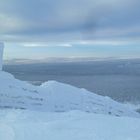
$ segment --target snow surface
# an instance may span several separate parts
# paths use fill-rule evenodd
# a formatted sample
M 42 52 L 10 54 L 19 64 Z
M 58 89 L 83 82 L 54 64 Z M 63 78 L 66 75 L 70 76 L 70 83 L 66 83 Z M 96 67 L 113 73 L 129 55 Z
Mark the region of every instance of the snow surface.
M 0 136 L 0 140 L 140 140 L 140 115 L 132 109 L 122 104 L 115 101 L 108 97 L 99 96 L 84 89 L 80 89 L 72 86 L 54 81 L 50 81 L 45 83 L 40 86 L 34 86 L 25 82 L 15 79 L 11 74 L 1 71 L 0 74 Z
M 14 108 L 15 109 L 24 109 L 38 111 L 57 112 L 62 112 L 74 110 L 78 110 L 86 112 L 90 112 L 100 114 L 107 114 L 117 116 L 119 116 L 140 117 L 140 114 L 131 109 L 124 105 L 115 101 L 108 97 L 104 97 L 88 91 L 84 89 L 81 89 L 65 84 L 54 81 L 49 81 L 45 83 L 40 86 L 34 86 L 25 82 L 15 79 L 11 74 L 4 72 L 0 71 L 0 107 L 1 109 L 5 108 L 10 109 Z
M 41 112 L 39 113 L 35 111 L 7 110 L 2 110 L 0 113 L 0 140 L 140 140 L 140 119 L 136 118 L 126 117 L 118 117 L 100 114 L 89 113 L 77 111 L 73 111 L 60 113 L 56 112 L 52 113 L 46 112 Z

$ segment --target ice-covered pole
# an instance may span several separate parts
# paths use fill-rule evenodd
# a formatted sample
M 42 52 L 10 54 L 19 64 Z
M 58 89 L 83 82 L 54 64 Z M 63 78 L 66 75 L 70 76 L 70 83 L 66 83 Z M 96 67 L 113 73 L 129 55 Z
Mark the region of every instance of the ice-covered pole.
M 4 44 L 0 42 L 0 72 L 2 69 L 3 58 L 3 54 Z

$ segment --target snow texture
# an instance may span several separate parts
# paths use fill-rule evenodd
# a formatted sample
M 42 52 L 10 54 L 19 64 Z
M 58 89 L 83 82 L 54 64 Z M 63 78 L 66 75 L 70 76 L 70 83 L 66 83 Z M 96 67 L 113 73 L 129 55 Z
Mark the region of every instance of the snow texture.
M 45 83 L 40 86 L 34 86 L 25 82 L 15 79 L 11 74 L 1 71 L 0 74 L 0 108 L 3 109 L 7 108 L 8 109 L 22 109 L 38 111 L 57 112 L 64 112 L 74 110 L 78 110 L 86 112 L 101 114 L 107 114 L 115 116 L 123 116 L 136 117 L 140 117 L 139 113 L 138 113 L 124 105 L 115 101 L 108 97 L 104 97 L 88 91 L 84 89 L 81 89 L 65 84 L 54 81 L 49 81 Z
M 15 79 L 11 74 L 1 71 L 0 72 L 0 133 L 0 140 L 140 140 L 140 115 L 132 109 L 122 104 L 115 101 L 108 97 L 99 96 L 84 89 L 80 89 L 72 86 L 54 81 L 49 81 L 45 83 L 40 86 L 34 86 L 22 81 Z
M 124 117 L 117 117 L 113 116 L 90 113 L 86 113 L 78 111 L 73 111 L 60 113 L 56 112 L 52 113 L 46 112 L 27 111 L 16 110 L 18 111 L 12 110 L 2 110 L 0 113 L 0 140 L 140 140 L 140 132 L 139 134 L 140 126 L 140 119 L 136 118 Z

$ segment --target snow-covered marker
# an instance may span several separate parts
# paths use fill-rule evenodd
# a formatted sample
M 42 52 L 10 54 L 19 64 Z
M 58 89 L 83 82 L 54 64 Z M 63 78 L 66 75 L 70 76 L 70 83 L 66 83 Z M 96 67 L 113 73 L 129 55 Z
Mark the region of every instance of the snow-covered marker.
M 2 70 L 2 66 L 3 58 L 3 54 L 4 44 L 0 42 L 0 72 Z

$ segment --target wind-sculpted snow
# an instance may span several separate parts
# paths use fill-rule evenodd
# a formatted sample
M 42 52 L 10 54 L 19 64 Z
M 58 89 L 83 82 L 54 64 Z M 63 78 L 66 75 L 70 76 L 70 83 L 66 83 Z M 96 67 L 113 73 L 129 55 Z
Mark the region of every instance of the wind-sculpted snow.
M 140 115 L 134 111 L 128 108 L 122 104 L 115 101 L 108 97 L 105 97 L 97 95 L 84 89 L 81 89 L 65 84 L 54 81 L 49 81 L 45 83 L 40 86 L 34 86 L 22 81 L 15 79 L 11 74 L 4 72 L 0 72 L 0 108 L 5 109 L 3 108 L 12 109 L 23 109 L 40 111 L 55 112 L 64 112 L 74 110 L 79 110 L 81 111 L 94 113 L 101 114 L 107 114 L 117 116 L 125 116 L 136 117 L 140 117 Z

